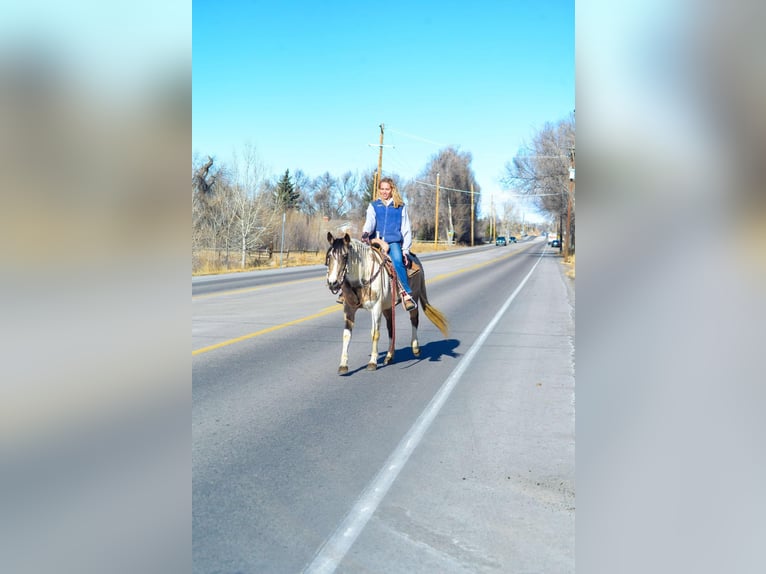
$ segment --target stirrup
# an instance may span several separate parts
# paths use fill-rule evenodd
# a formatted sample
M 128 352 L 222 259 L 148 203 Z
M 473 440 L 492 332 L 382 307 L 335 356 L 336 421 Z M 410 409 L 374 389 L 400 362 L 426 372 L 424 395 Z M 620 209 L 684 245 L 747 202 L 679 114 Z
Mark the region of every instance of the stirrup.
M 417 305 L 411 295 L 404 293 L 401 297 L 403 307 L 407 311 L 412 311 L 417 309 Z

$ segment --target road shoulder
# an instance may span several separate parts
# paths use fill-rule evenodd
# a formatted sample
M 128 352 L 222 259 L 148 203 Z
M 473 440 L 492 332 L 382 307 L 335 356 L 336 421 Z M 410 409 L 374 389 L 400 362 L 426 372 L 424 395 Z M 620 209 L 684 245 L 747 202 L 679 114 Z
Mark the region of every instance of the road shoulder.
M 341 565 L 340 571 L 389 572 L 393 559 L 401 572 L 574 572 L 575 471 L 574 286 L 558 256 L 544 255 L 532 276 L 491 333 L 373 517 Z

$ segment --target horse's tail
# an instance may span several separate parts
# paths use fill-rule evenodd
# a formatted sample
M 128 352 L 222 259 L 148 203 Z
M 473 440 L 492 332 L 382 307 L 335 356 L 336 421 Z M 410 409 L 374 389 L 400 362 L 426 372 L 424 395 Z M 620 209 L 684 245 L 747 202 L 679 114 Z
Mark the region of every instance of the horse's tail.
M 428 319 L 440 330 L 444 337 L 448 337 L 448 331 L 449 325 L 446 316 L 434 306 L 430 305 L 427 298 L 425 277 L 422 275 L 423 271 L 421 269 L 421 279 L 422 283 L 420 291 L 420 301 L 424 312 Z
M 429 319 L 442 333 L 446 337 L 448 337 L 448 322 L 444 314 L 436 308 L 431 305 L 424 303 L 423 308 L 425 314 Z

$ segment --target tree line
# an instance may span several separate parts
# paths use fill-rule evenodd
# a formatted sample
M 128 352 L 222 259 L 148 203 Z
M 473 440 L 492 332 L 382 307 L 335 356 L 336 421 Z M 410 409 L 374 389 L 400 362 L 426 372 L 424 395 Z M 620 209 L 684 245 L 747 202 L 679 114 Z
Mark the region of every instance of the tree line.
M 353 235 L 361 232 L 367 207 L 373 196 L 377 166 L 360 173 L 348 171 L 340 175 L 326 173 L 313 177 L 298 169 L 292 172 L 288 169 L 276 176 L 266 173 L 254 146 L 248 145 L 227 164 L 217 162 L 213 156 L 192 156 L 192 237 L 193 271 L 197 271 L 212 258 L 218 268 L 248 268 L 253 254 L 282 250 L 324 251 L 327 228 L 348 229 Z M 396 174 L 383 173 L 394 178 L 407 203 L 416 240 L 433 241 L 438 217 L 438 241 L 468 245 L 472 243 L 482 243 L 490 230 L 489 218 L 479 219 L 481 190 L 471 166 L 472 154 L 450 146 L 434 154 L 420 173 L 411 180 L 404 180 Z M 554 179 L 568 176 L 568 167 L 557 164 L 538 163 L 532 160 L 532 149 L 539 155 L 537 147 L 522 150 L 506 168 L 505 178 L 518 192 L 534 195 L 546 186 L 554 186 Z M 574 136 L 573 117 L 570 131 L 546 125 L 532 144 L 553 142 L 548 133 L 557 135 L 559 143 L 567 143 L 568 135 Z M 561 212 L 561 200 L 541 200 L 539 208 L 552 214 Z M 439 208 L 436 214 L 436 189 L 437 173 L 439 182 Z M 541 180 L 535 185 L 529 184 L 535 177 Z M 556 167 L 562 172 L 555 176 Z
M 536 132 L 530 144 L 523 146 L 512 160 L 506 164 L 504 176 L 501 181 L 510 188 L 530 197 L 536 204 L 539 211 L 548 214 L 555 223 L 570 252 L 574 252 L 575 236 L 574 182 L 575 152 L 575 115 L 573 111 L 568 117 L 557 122 L 549 122 Z

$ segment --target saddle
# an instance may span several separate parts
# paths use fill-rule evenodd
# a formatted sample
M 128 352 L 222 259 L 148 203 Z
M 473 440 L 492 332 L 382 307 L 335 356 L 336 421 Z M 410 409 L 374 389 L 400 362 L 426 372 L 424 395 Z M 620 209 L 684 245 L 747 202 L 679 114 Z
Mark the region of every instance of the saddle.
M 383 240 L 378 238 L 374 238 L 370 240 L 370 246 L 378 251 L 387 263 L 386 268 L 390 276 L 394 278 L 394 272 L 392 262 L 388 256 L 389 248 L 389 244 Z M 415 276 L 422 268 L 422 265 L 417 257 L 414 253 L 410 252 L 407 258 L 408 262 L 406 266 L 408 278 Z

